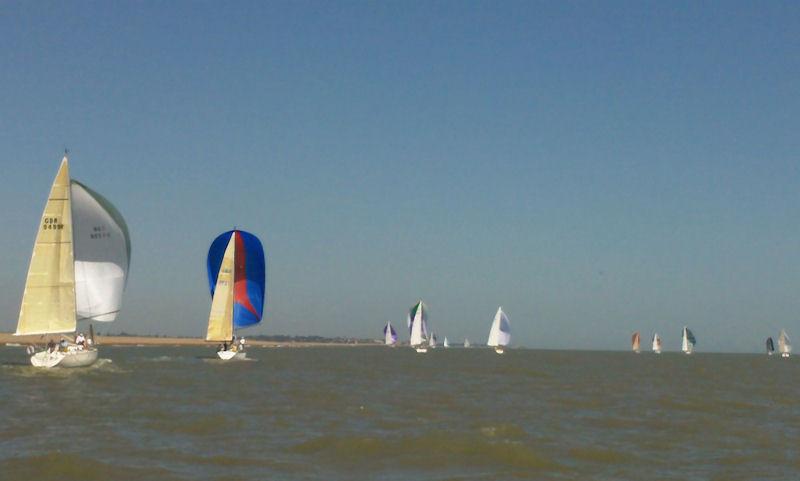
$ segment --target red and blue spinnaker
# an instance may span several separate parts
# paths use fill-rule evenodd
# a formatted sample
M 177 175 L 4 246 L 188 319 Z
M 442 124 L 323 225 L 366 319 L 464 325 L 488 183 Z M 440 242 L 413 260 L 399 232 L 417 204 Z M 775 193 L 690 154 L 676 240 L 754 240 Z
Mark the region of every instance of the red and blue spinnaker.
M 260 240 L 253 234 L 239 230 L 232 230 L 219 235 L 212 243 L 209 249 L 207 261 L 208 277 L 211 296 L 213 298 L 218 275 L 226 248 L 232 236 L 235 236 L 234 283 L 233 328 L 242 328 L 257 324 L 261 321 L 265 302 L 266 268 L 264 253 Z

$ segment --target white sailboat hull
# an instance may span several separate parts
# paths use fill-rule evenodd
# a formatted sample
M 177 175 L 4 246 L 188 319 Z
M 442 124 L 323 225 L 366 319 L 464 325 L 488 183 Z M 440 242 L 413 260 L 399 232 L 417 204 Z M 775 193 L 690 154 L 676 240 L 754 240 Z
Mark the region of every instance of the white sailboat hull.
M 787 352 L 783 352 L 785 353 L 781 353 L 781 357 L 784 358 L 786 358 L 790 357 L 790 354 Z
M 31 364 L 36 367 L 46 368 L 59 367 L 69 368 L 84 367 L 92 365 L 98 359 L 98 353 L 97 349 L 88 349 L 86 350 L 72 350 L 65 352 L 52 352 L 44 351 L 36 353 L 30 357 Z
M 222 360 L 242 360 L 246 359 L 246 352 L 243 351 L 241 352 L 226 350 L 228 351 L 218 351 L 217 356 Z
M 497 354 L 504 354 L 504 349 L 501 347 L 497 347 L 494 349 Z
M 424 347 L 418 347 L 414 350 L 418 353 L 427 353 L 428 349 Z

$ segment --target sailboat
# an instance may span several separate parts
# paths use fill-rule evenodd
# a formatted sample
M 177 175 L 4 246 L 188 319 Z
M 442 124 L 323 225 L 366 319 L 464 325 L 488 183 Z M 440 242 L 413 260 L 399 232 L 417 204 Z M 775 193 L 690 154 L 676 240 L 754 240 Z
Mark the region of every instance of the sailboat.
M 410 346 L 415 349 L 417 353 L 427 353 L 427 321 L 426 308 L 421 300 L 410 309 L 408 316 L 408 322 L 410 333 Z
M 510 333 L 510 325 L 507 315 L 502 311 L 502 307 L 499 307 L 497 311 L 490 329 L 487 345 L 495 348 L 495 352 L 502 355 L 504 352 L 504 347 L 510 343 L 511 334 Z
M 464 349 L 465 348 L 470 348 L 471 346 L 470 342 L 466 337 L 463 344 Z
M 130 237 L 124 219 L 108 200 L 82 183 L 70 178 L 68 157 L 65 153 L 51 188 L 38 230 L 28 271 L 15 335 L 62 335 L 62 342 L 59 348 L 54 347 L 50 336 L 50 347 L 38 353 L 35 347 L 29 360 L 35 367 L 81 367 L 90 365 L 98 359 L 98 351 L 91 335 L 92 343 L 70 344 L 63 337 L 66 333 L 74 334 L 79 320 L 106 322 L 113 321 L 120 310 L 121 300 L 126 283 L 131 251 Z
M 662 341 L 658 333 L 655 333 L 652 340 L 652 351 L 656 354 L 660 354 L 661 352 Z
M 766 351 L 768 355 L 768 356 L 772 356 L 775 350 L 774 343 L 772 337 L 768 337 L 766 340 Z
M 235 342 L 234 330 L 255 325 L 261 321 L 265 299 L 265 274 L 266 268 L 262 244 L 256 236 L 241 230 L 232 230 L 219 235 L 210 246 L 207 259 L 208 278 L 212 302 L 209 316 L 206 341 L 222 343 L 216 354 L 221 360 L 245 359 L 244 345 L 241 341 L 238 347 Z
M 790 355 L 792 348 L 789 337 L 783 329 L 782 329 L 779 335 L 778 340 L 778 349 L 781 354 L 781 357 L 786 358 L 790 357 Z
M 696 344 L 696 340 L 691 330 L 684 326 L 682 333 L 682 352 L 688 355 L 692 353 L 694 345 Z
M 431 349 L 435 349 L 437 346 L 437 338 L 435 334 L 436 333 L 432 333 L 429 339 L 429 346 Z
M 640 334 L 637 330 L 632 336 L 631 340 L 632 346 L 632 351 L 639 355 L 640 351 Z
M 445 336 L 443 343 L 443 347 L 445 348 L 449 348 L 450 347 L 449 344 L 447 337 Z
M 384 334 L 384 339 L 385 345 L 394 347 L 396 344 L 398 339 L 397 334 L 394 328 L 392 327 L 390 322 L 387 323 L 383 330 Z

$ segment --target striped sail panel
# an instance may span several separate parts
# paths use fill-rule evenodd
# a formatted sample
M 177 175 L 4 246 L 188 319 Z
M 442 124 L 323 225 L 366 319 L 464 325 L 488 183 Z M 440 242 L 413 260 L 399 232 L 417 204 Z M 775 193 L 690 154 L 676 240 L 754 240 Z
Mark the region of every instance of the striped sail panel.
M 38 230 L 26 280 L 17 328 L 15 334 L 19 335 L 73 332 L 76 327 L 75 301 L 75 281 L 73 257 L 72 226 L 70 199 L 70 185 L 68 159 L 64 157 L 51 188 Z
M 223 254 L 216 277 L 212 297 L 212 304 L 210 312 L 206 340 L 209 341 L 230 341 L 233 337 L 233 319 L 234 285 L 235 256 L 236 244 L 233 236 L 229 236 L 229 241 Z
M 113 321 L 119 312 L 129 270 L 131 249 L 130 238 L 127 226 L 122 216 L 110 202 L 99 194 L 74 179 L 71 183 L 71 192 L 75 270 L 75 291 L 77 314 L 78 318 L 99 321 Z
M 233 239 L 236 245 L 236 250 L 234 270 L 234 291 L 233 320 L 234 328 L 240 328 L 249 326 L 259 323 L 263 316 L 263 310 L 265 302 L 266 268 L 263 246 L 257 237 L 245 231 L 236 230 L 223 233 L 214 240 L 209 250 L 207 264 L 210 290 L 213 297 L 216 284 L 216 280 L 225 250 L 229 241 Z

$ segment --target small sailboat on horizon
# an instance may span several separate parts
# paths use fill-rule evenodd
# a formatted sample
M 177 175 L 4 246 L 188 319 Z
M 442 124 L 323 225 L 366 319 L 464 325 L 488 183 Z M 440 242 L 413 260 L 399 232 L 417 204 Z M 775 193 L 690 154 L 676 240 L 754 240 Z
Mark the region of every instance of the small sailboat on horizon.
M 429 346 L 431 349 L 435 349 L 437 346 L 437 338 L 435 334 L 436 333 L 431 333 L 431 335 L 428 342 L 429 342 Z
M 682 352 L 687 355 L 692 354 L 694 346 L 696 343 L 695 337 L 692 332 L 688 327 L 684 326 L 682 333 Z
M 654 333 L 654 335 L 652 341 L 652 351 L 656 354 L 660 354 L 661 352 L 662 346 L 662 342 L 660 337 L 658 333 Z
M 426 353 L 428 348 L 427 333 L 427 317 L 426 308 L 422 300 L 421 300 L 409 310 L 408 319 L 408 324 L 410 335 L 409 345 L 418 353 Z
M 397 334 L 394 328 L 392 327 L 390 322 L 387 323 L 383 330 L 384 334 L 384 344 L 392 347 L 396 346 L 398 338 Z
M 451 347 L 449 345 L 448 338 L 445 336 L 443 343 L 443 348 L 447 348 Z
M 237 359 L 242 360 L 246 358 L 243 339 L 236 346 L 234 330 L 252 326 L 261 322 L 265 298 L 265 274 L 266 268 L 262 244 L 255 235 L 239 230 L 232 230 L 219 235 L 212 243 L 208 251 L 207 263 L 209 287 L 212 298 L 212 303 L 209 316 L 206 341 L 220 343 L 217 352 L 217 357 L 223 360 Z
M 465 348 L 469 348 L 471 347 L 471 343 L 470 342 L 466 337 L 463 344 L 464 349 Z
M 785 330 L 782 329 L 779 335 L 778 340 L 778 349 L 780 353 L 782 358 L 786 358 L 790 357 L 790 355 L 792 348 L 791 344 L 790 339 Z
M 37 352 L 37 346 L 28 346 L 31 365 L 38 367 L 84 367 L 93 364 L 99 358 L 91 324 L 88 340 L 82 333 L 75 337 L 75 343 L 68 342 L 64 334 L 76 332 L 78 321 L 85 320 L 108 322 L 115 320 L 120 308 L 129 270 L 131 245 L 127 226 L 122 216 L 106 198 L 78 181 L 70 178 L 68 155 L 65 153 L 49 194 L 39 225 L 27 276 L 15 335 L 31 335 L 50 336 L 47 348 Z M 53 340 L 54 333 L 62 336 L 58 348 Z
M 766 339 L 766 351 L 768 355 L 768 356 L 772 356 L 775 350 L 774 341 L 773 343 L 773 339 L 771 336 Z
M 511 337 L 509 320 L 505 313 L 503 312 L 502 307 L 499 307 L 493 320 L 486 346 L 493 347 L 497 354 L 504 354 L 504 349 L 510 342 Z
M 631 348 L 634 353 L 639 354 L 640 352 L 640 333 L 637 331 L 633 333 L 631 340 Z

